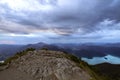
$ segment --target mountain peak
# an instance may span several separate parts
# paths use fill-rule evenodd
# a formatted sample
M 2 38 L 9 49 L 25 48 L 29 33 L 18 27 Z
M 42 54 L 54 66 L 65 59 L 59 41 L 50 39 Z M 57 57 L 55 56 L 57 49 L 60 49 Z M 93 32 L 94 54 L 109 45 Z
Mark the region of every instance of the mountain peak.
M 47 44 L 43 42 L 38 42 L 40 43 L 35 43 L 38 44 Z
M 17 58 L 18 59 L 13 60 L 7 65 L 7 69 L 5 69 L 1 71 L 0 72 L 0 79 L 3 80 L 11 80 L 9 79 L 14 80 L 91 80 L 92 78 L 92 76 L 84 69 L 79 66 L 78 66 L 77 62 L 74 61 L 76 61 L 75 57 L 69 57 L 71 56 L 69 55 L 59 51 L 40 50 L 34 50 L 36 51 L 32 51 L 26 52 L 28 53 L 24 55 Z M 11 78 L 8 77 L 12 76 L 11 77 Z M 73 58 L 73 60 L 71 59 Z M 7 76 L 4 76 L 5 75 Z

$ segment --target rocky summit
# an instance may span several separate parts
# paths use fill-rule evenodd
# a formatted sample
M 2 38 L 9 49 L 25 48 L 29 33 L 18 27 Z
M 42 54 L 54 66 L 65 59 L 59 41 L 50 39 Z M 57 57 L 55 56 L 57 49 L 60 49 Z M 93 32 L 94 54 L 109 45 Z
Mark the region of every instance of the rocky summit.
M 62 52 L 57 51 L 41 50 L 36 50 L 34 51 L 30 51 L 26 54 L 17 58 L 18 59 L 13 60 L 9 63 L 7 65 L 1 66 L 0 67 L 0 80 L 95 80 L 91 78 L 93 78 L 88 71 L 87 71 L 80 66 L 74 61 L 69 58 L 68 54 L 66 54 Z

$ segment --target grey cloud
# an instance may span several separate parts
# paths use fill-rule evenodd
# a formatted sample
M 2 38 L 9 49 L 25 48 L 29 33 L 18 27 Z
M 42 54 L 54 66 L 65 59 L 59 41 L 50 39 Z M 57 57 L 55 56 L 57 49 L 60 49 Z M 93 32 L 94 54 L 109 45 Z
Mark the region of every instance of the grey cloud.
M 55 33 L 63 35 L 67 35 L 72 34 L 78 30 L 78 29 L 82 29 L 84 33 L 88 33 L 97 30 L 97 26 L 96 25 L 106 19 L 108 19 L 115 20 L 119 22 L 120 18 L 120 11 L 119 9 L 120 5 L 120 1 L 118 0 L 91 0 L 93 1 L 87 0 L 82 1 L 84 0 L 69 1 L 69 3 L 72 5 L 59 5 L 59 0 L 50 0 L 49 2 L 45 2 L 45 0 L 39 0 L 40 2 L 40 4 L 46 5 L 48 4 L 52 5 L 53 9 L 54 10 L 46 11 L 39 11 L 41 10 L 35 11 L 29 11 L 13 12 L 15 11 L 11 9 L 5 4 L 0 4 L 0 8 L 3 9 L 4 9 L 5 12 L 4 13 L 0 13 L 2 16 L 3 17 L 14 22 L 15 23 L 20 24 L 24 26 L 30 26 L 31 28 L 42 29 L 52 29 Z M 6 31 L 8 30 L 10 29 L 6 29 Z M 13 32 L 14 34 L 14 31 L 10 31 Z M 30 5 L 33 6 L 35 5 Z M 67 1 L 69 0 L 65 0 Z

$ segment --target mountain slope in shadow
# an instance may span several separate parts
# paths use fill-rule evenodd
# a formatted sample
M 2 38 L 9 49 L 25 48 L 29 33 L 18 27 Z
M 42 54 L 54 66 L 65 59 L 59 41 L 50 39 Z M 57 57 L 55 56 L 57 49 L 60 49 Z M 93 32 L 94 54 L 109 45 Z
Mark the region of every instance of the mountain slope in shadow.
M 101 63 L 103 64 L 94 65 L 93 67 L 96 73 L 99 73 L 97 74 L 108 78 L 110 79 L 108 80 L 120 80 L 120 65 L 118 65 L 107 63 Z

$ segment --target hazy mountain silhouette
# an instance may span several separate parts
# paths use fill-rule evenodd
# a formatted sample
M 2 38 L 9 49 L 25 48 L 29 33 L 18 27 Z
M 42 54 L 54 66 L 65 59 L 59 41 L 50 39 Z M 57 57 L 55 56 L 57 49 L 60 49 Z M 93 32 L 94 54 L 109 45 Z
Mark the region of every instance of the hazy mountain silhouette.
M 95 56 L 102 57 L 108 55 L 108 54 L 111 55 L 115 56 L 120 57 L 120 45 L 119 43 L 111 44 L 99 44 L 101 45 L 97 44 L 91 44 L 93 43 L 89 44 L 91 43 L 87 44 L 50 44 L 42 43 L 43 42 L 35 44 L 21 45 L 0 45 L 0 55 L 2 55 L 2 57 L 0 57 L 0 59 L 4 59 L 4 58 L 12 55 L 16 53 L 17 52 L 21 51 L 28 48 L 33 48 L 37 49 L 37 50 L 42 48 L 45 47 L 49 49 L 50 50 L 62 51 L 67 52 L 71 54 L 73 54 L 79 57 L 83 57 L 90 58 L 97 57 Z

